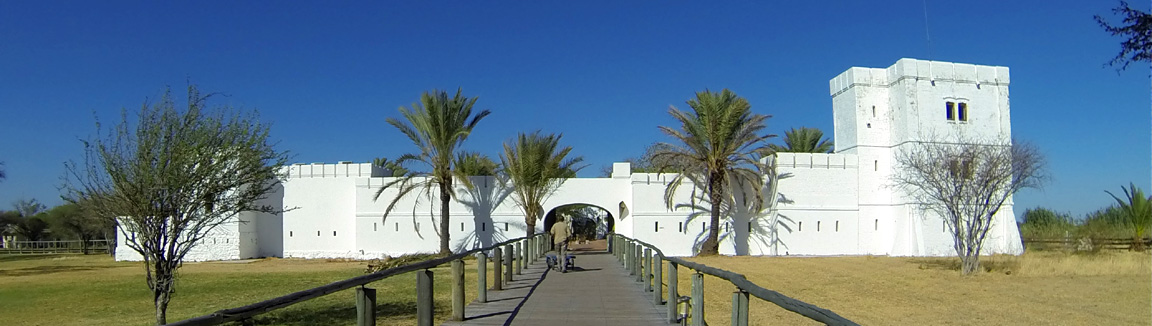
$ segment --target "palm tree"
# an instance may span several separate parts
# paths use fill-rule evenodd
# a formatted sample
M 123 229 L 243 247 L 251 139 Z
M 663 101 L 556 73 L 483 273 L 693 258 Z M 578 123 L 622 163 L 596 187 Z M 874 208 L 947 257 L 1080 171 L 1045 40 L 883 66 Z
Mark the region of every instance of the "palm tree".
M 390 161 L 386 158 L 380 157 L 373 159 L 372 164 L 376 166 L 381 167 L 385 169 L 391 173 L 387 176 L 394 177 L 401 177 L 409 173 L 409 170 L 403 167 L 395 161 Z
M 736 188 L 747 189 L 740 193 L 746 204 L 748 195 L 753 195 L 751 209 L 759 211 L 763 204 L 763 172 L 767 169 L 760 159 L 773 151 L 766 144 L 766 140 L 775 135 L 759 135 L 766 127 L 765 122 L 769 116 L 752 113 L 748 101 L 725 89 L 718 93 L 706 90 L 696 94 L 696 98 L 687 101 L 693 112 L 681 111 L 672 106 L 668 113 L 681 123 L 680 131 L 663 125 L 659 127 L 661 131 L 675 139 L 678 143 L 662 143 L 656 146 L 660 151 L 653 156 L 653 161 L 659 164 L 659 170 L 678 173 L 666 187 L 664 199 L 670 209 L 674 206 L 673 197 L 684 180 L 693 183 L 693 199 L 710 205 L 710 223 L 708 233 L 700 248 L 699 255 L 718 255 L 718 239 L 720 216 L 724 206 L 731 207 L 735 204 Z
M 542 203 L 569 178 L 574 176 L 584 166 L 576 167 L 584 159 L 578 156 L 567 158 L 572 150 L 571 146 L 561 147 L 559 141 L 562 135 L 541 135 L 540 130 L 529 134 L 520 133 L 513 143 L 504 145 L 504 152 L 501 158 L 505 174 L 513 183 L 513 200 L 525 211 L 526 233 L 529 237 L 534 234 L 536 221 L 543 216 Z
M 499 168 L 498 164 L 488 156 L 475 152 L 460 152 L 457 156 L 453 164 L 459 174 L 469 176 L 495 176 Z
M 419 189 L 425 198 L 431 199 L 433 188 L 438 188 L 439 192 L 441 220 L 439 225 L 440 253 L 447 254 L 451 252 L 449 245 L 449 225 L 450 219 L 449 204 L 454 195 L 453 178 L 467 180 L 466 176 L 460 174 L 452 165 L 458 147 L 465 141 L 479 121 L 490 114 L 490 110 L 482 110 L 473 116 L 472 109 L 477 99 L 463 97 L 459 88 L 454 97 L 449 97 L 447 92 L 435 90 L 423 93 L 419 103 L 414 103 L 411 108 L 401 107 L 399 110 L 409 124 L 390 117 L 387 122 L 398 129 L 416 145 L 420 152 L 413 154 L 405 154 L 395 160 L 395 164 L 402 166 L 410 162 L 417 162 L 425 164 L 431 168 L 431 172 L 410 171 L 398 179 L 383 186 L 376 193 L 374 199 L 378 199 L 385 189 L 397 187 L 398 193 L 384 212 L 385 219 L 399 200 L 412 191 Z M 420 202 L 418 195 L 416 204 Z M 466 180 L 465 185 L 470 185 Z
M 1133 228 L 1133 249 L 1139 251 L 1143 251 L 1144 247 L 1144 237 L 1150 223 L 1152 223 L 1152 197 L 1146 197 L 1141 189 L 1130 183 L 1129 188 L 1122 188 L 1126 198 L 1121 198 L 1110 192 L 1105 191 L 1115 199 L 1124 215 Z
M 833 142 L 823 137 L 823 132 L 816 128 L 801 127 L 800 129 L 793 128 L 786 132 L 783 140 L 784 146 L 773 144 L 769 144 L 770 148 L 777 152 L 825 153 L 831 153 L 833 149 Z

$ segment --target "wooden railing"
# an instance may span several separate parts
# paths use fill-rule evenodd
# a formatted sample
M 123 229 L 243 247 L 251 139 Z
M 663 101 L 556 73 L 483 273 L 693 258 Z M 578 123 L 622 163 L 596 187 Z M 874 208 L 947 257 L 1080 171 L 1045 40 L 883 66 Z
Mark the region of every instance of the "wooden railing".
M 83 241 L 79 240 L 55 240 L 51 241 L 12 241 L 4 242 L 2 247 L 0 247 L 0 254 L 40 254 L 63 253 L 83 253 L 85 248 Z M 87 246 L 88 252 L 102 252 L 107 253 L 110 246 L 110 240 L 89 240 Z
M 660 249 L 648 243 L 616 234 L 611 234 L 611 247 L 614 255 L 637 280 L 644 283 L 643 287 L 648 291 L 653 292 L 653 303 L 659 305 L 664 304 L 662 290 L 664 279 L 662 271 L 663 260 L 668 260 L 667 275 L 668 298 L 667 303 L 667 318 L 670 323 L 679 323 L 684 317 L 678 311 L 678 304 L 681 300 L 678 291 L 678 267 L 683 266 L 693 270 L 691 295 L 688 301 L 690 308 L 689 314 L 692 325 L 704 326 L 703 278 L 705 274 L 727 280 L 738 289 L 732 297 L 731 325 L 748 326 L 748 300 L 750 295 L 777 305 L 782 308 L 827 325 L 859 325 L 831 311 L 785 296 L 777 292 L 763 288 L 747 280 L 743 275 L 674 257 L 666 257 Z
M 340 291 L 356 287 L 357 326 L 375 325 L 375 289 L 366 287 L 369 283 L 409 272 L 417 272 L 417 324 L 421 326 L 431 326 L 433 322 L 433 272 L 428 269 L 451 263 L 452 291 L 452 320 L 464 320 L 464 258 L 476 253 L 478 261 L 478 302 L 487 302 L 487 251 L 493 251 L 494 267 L 493 290 L 500 290 L 513 278 L 513 274 L 520 274 L 523 267 L 540 259 L 547 250 L 546 235 L 540 234 L 534 236 L 512 239 L 492 246 L 470 250 L 442 258 L 391 268 L 309 289 L 241 307 L 220 310 L 213 313 L 169 324 L 182 326 L 203 325 L 217 325 L 228 322 L 244 320 L 252 317 Z
M 1072 251 L 1077 250 L 1098 250 L 1102 249 L 1113 250 L 1132 250 L 1133 245 L 1138 241 L 1133 238 L 1102 238 L 1080 237 L 1040 238 L 1028 237 L 1030 238 L 1023 238 L 1022 241 L 1026 249 L 1034 249 L 1038 250 L 1055 249 Z M 1146 247 L 1152 247 L 1152 238 L 1146 238 L 1139 240 Z

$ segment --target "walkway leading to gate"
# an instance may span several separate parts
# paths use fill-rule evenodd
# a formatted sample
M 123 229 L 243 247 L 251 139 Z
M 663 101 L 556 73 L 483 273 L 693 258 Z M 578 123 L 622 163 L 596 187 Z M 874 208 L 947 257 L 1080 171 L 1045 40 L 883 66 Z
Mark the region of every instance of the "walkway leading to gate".
M 666 308 L 652 303 L 652 294 L 644 291 L 641 284 L 623 268 L 613 255 L 600 251 L 596 252 L 576 252 L 575 270 L 563 273 L 548 270 L 543 259 L 524 268 L 518 276 L 501 291 L 488 290 L 488 303 L 472 302 L 465 310 L 465 321 L 447 322 L 441 325 L 660 325 L 667 325 Z

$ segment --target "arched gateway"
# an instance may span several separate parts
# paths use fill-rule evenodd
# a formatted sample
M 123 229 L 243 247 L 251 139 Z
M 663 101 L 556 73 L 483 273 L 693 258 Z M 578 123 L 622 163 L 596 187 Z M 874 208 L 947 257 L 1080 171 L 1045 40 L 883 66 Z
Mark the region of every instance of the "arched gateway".
M 780 174 L 788 176 L 779 181 L 780 204 L 776 215 L 739 212 L 721 220 L 721 253 L 732 255 L 873 255 L 936 256 L 953 255 L 952 241 L 941 220 L 901 200 L 902 196 L 886 184 L 895 171 L 894 155 L 910 143 L 928 141 L 930 135 L 963 135 L 1009 140 L 1008 68 L 904 59 L 887 68 L 851 68 L 829 82 L 835 116 L 835 154 L 780 153 L 775 160 Z M 248 213 L 217 229 L 188 255 L 187 260 L 239 259 L 262 256 L 365 259 L 438 250 L 439 200 L 412 195 L 403 199 L 385 220 L 382 214 L 396 191 L 388 190 L 374 201 L 375 191 L 391 180 L 381 168 L 364 163 L 341 162 L 336 164 L 296 164 L 287 168 L 289 176 L 280 190 L 267 199 L 267 204 L 287 209 L 278 215 Z M 632 173 L 628 163 L 614 163 L 611 178 L 570 178 L 543 203 L 544 213 L 565 204 L 584 203 L 607 209 L 614 219 L 614 231 L 659 246 L 666 255 L 691 256 L 707 230 L 708 214 L 687 208 L 671 209 L 664 203 L 664 190 L 671 175 Z M 474 189 L 459 188 L 450 208 L 451 245 L 458 249 L 481 247 L 527 234 L 523 213 L 510 197 L 510 188 L 491 177 L 473 177 Z M 984 247 L 987 253 L 1022 253 L 1022 246 L 1010 203 L 999 210 Z M 117 247 L 117 260 L 133 260 L 141 258 L 125 246 Z M 690 203 L 691 185 L 685 184 L 673 202 Z M 953 102 L 963 102 L 965 113 L 955 115 Z M 544 221 L 537 221 L 535 233 L 544 231 Z

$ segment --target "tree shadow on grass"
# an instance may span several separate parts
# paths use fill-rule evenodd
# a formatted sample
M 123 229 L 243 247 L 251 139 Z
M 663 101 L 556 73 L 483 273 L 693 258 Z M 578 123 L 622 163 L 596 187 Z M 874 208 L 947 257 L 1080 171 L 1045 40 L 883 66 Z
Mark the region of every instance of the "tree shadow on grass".
M 10 262 L 19 261 L 36 260 L 57 258 L 63 256 L 58 254 L 13 254 L 9 255 L 0 255 L 0 262 Z
M 338 305 L 334 304 L 321 306 L 305 307 L 294 309 L 289 309 L 230 324 L 228 325 L 352 325 L 356 323 L 356 308 L 353 301 L 349 300 L 347 305 Z M 417 309 L 415 301 L 406 301 L 402 302 L 378 302 L 376 308 L 376 319 L 387 319 L 394 317 L 410 316 L 415 319 Z
M 65 266 L 41 266 L 17 269 L 9 270 L 0 270 L 0 276 L 19 276 L 40 275 L 57 273 L 83 271 L 101 269 L 111 268 L 115 266 Z
M 920 270 L 932 270 L 961 271 L 962 267 L 961 260 L 957 257 L 923 257 L 910 259 L 909 261 L 918 265 Z M 1004 273 L 1010 275 L 1020 269 L 1020 263 L 1014 259 L 1000 260 L 1002 259 L 988 259 L 985 257 L 981 257 L 980 264 L 980 271 L 989 272 Z

